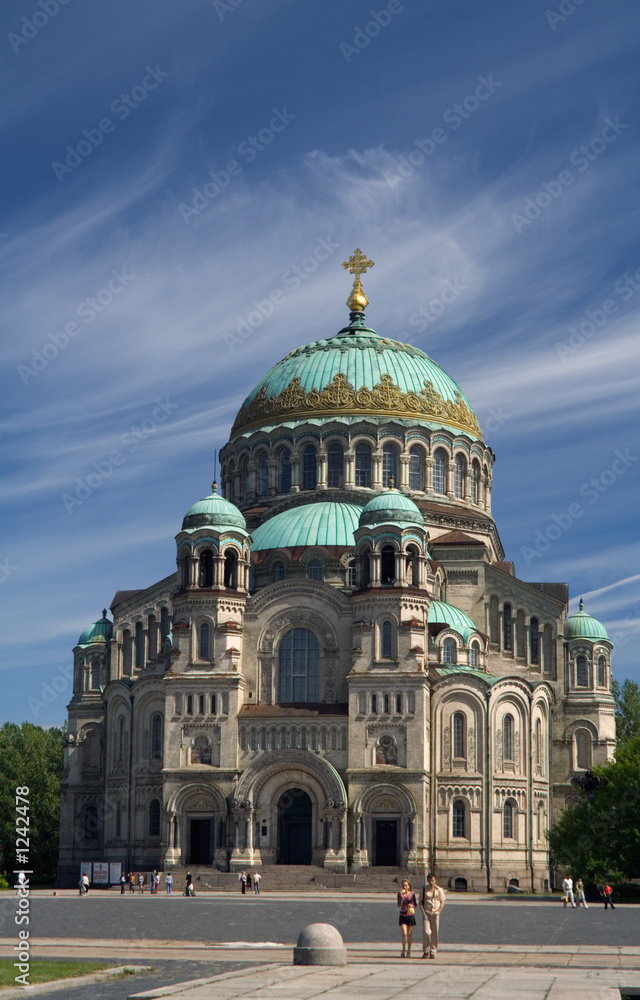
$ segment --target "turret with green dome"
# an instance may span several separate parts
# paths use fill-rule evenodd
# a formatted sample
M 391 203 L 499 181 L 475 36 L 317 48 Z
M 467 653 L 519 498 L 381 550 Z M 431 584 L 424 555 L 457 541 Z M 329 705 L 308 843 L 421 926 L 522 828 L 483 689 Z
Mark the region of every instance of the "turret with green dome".
M 579 603 L 579 611 L 566 619 L 564 630 L 564 635 L 566 639 L 576 639 L 580 638 L 587 639 L 591 641 L 604 640 L 610 643 L 610 639 L 607 630 L 601 622 L 584 611 L 584 603 L 582 598 Z

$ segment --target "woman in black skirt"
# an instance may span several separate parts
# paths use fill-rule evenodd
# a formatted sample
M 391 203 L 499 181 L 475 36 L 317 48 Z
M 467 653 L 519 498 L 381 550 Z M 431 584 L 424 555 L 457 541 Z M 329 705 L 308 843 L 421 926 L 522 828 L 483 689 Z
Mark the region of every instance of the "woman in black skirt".
M 397 895 L 397 904 L 400 909 L 399 918 L 399 924 L 401 929 L 402 941 L 402 947 L 401 958 L 409 958 L 412 942 L 413 928 L 416 924 L 415 914 L 415 910 L 417 906 L 417 899 L 408 880 L 402 881 L 402 889 Z

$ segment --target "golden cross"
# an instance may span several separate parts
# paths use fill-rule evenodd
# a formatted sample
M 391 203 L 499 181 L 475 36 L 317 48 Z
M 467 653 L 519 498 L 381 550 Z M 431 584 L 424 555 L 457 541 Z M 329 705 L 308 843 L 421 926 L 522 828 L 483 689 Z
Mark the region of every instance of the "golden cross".
M 366 272 L 368 268 L 374 267 L 374 261 L 368 260 L 358 247 L 348 260 L 342 263 L 342 267 L 349 270 L 349 272 L 355 275 L 355 279 L 359 280 L 361 274 Z

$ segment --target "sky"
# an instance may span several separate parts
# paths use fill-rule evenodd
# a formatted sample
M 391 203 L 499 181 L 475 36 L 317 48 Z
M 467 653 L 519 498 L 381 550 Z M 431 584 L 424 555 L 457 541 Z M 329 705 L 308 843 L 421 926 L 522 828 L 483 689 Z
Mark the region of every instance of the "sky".
M 367 0 L 108 0 L 4 0 L 0 12 L 0 75 L 3 95 L 1 289 L 3 306 L 0 459 L 0 720 L 61 725 L 71 693 L 72 647 L 120 589 L 143 588 L 175 571 L 175 537 L 188 506 L 209 492 L 215 450 L 223 446 L 243 398 L 267 370 L 296 346 L 335 334 L 346 323 L 350 279 L 340 265 L 358 246 L 376 263 L 362 281 L 369 299 L 367 321 L 379 334 L 415 344 L 442 366 L 463 389 L 495 453 L 493 509 L 506 554 L 523 580 L 568 582 L 573 613 L 581 596 L 588 611 L 604 622 L 614 642 L 614 676 L 640 681 L 639 409 L 638 320 L 640 315 L 639 76 L 640 6 L 591 0 Z

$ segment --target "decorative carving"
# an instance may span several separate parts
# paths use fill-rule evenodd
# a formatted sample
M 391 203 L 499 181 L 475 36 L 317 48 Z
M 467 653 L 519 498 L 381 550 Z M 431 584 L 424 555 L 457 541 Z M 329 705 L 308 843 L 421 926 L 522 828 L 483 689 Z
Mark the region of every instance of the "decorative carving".
M 502 742 L 502 730 L 498 729 L 496 733 L 495 750 L 495 769 L 499 771 L 503 771 Z
M 263 656 L 261 660 L 261 675 L 260 682 L 261 700 L 263 704 L 272 704 L 272 666 L 270 657 Z
M 449 727 L 444 728 L 443 741 L 443 765 L 446 769 L 451 767 L 451 732 Z
M 372 391 L 365 387 L 354 388 L 343 373 L 336 373 L 331 381 L 321 390 L 313 389 L 305 393 L 298 377 L 293 378 L 285 390 L 278 396 L 267 396 L 264 385 L 253 400 L 239 412 L 231 432 L 232 437 L 244 429 L 280 419 L 290 420 L 302 418 L 319 411 L 324 415 L 371 414 L 409 418 L 421 416 L 441 419 L 478 437 L 483 437 L 476 416 L 457 391 L 455 401 L 443 399 L 426 378 L 420 393 L 402 391 L 385 372 Z
M 468 770 L 476 770 L 476 759 L 475 736 L 475 732 L 473 728 L 468 729 L 467 744 L 467 754 Z
M 272 653 L 275 638 L 288 628 L 306 624 L 311 625 L 318 633 L 325 645 L 325 650 L 336 650 L 335 636 L 327 622 L 322 616 L 311 610 L 303 608 L 281 614 L 270 622 L 262 638 L 261 647 L 261 652 Z
M 520 767 L 520 732 L 516 730 L 514 740 L 515 745 L 514 747 L 515 759 L 515 763 L 516 771 L 519 771 Z

